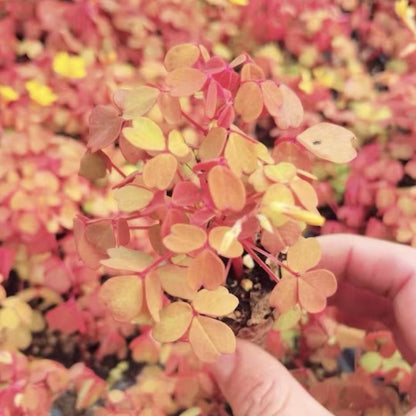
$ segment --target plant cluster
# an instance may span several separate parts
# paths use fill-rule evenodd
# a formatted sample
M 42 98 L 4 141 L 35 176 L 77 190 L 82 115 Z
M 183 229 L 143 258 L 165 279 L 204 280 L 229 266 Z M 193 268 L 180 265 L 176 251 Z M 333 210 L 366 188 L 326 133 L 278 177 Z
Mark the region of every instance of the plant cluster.
M 298 1 L 161 0 L 95 1 L 21 0 L 0 2 L 0 124 L 0 282 L 0 413 L 26 416 L 45 415 L 52 409 L 73 415 L 75 411 L 101 415 L 228 415 L 227 408 L 202 364 L 234 349 L 235 335 L 256 341 L 286 363 L 310 392 L 336 415 L 399 414 L 410 382 L 409 367 L 397 353 L 390 333 L 380 328 L 368 333 L 341 325 L 336 308 L 326 307 L 326 299 L 337 289 L 333 274 L 318 268 L 320 253 L 315 239 L 303 237 L 323 224 L 323 232 L 346 230 L 411 243 L 414 239 L 414 165 L 412 88 L 414 84 L 414 22 L 408 2 Z M 362 145 L 357 159 L 348 166 L 344 165 L 355 156 L 355 134 L 332 123 L 354 130 Z M 354 350 L 354 373 L 344 372 L 346 356 Z M 331 208 L 337 220 L 323 221 Z M 373 384 L 374 379 L 384 378 L 384 384 Z

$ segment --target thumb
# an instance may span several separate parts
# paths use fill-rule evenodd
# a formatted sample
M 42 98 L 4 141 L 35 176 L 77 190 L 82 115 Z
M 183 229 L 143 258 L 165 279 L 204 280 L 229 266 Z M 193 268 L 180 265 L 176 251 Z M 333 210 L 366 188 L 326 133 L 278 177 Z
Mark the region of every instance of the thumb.
M 232 355 L 223 355 L 217 362 L 210 364 L 209 369 L 226 399 L 232 407 L 234 416 L 295 416 L 299 415 L 320 416 L 328 416 L 333 415 L 323 407 L 309 395 L 303 387 L 293 378 L 285 367 L 273 357 L 257 346 L 246 341 L 237 340 L 237 346 L 236 353 Z

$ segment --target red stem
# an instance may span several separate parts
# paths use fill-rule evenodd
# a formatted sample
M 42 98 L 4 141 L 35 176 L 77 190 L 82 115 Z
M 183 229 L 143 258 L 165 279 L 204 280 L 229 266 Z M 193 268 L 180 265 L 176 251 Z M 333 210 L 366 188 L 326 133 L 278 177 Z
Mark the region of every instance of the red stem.
M 161 256 L 155 261 L 150 265 L 139 273 L 139 275 L 145 276 L 146 274 L 159 264 L 164 261 L 168 259 L 173 256 L 174 253 L 170 252 L 168 252 Z
M 181 113 L 187 121 L 191 123 L 191 124 L 202 132 L 203 132 L 205 136 L 207 134 L 207 130 L 204 128 L 198 123 L 194 120 L 187 114 L 182 110 L 181 109 Z
M 244 248 L 253 258 L 259 265 L 269 276 L 273 281 L 279 282 L 278 278 L 275 274 L 266 264 L 248 245 L 243 244 Z
M 296 277 L 300 276 L 299 275 L 299 273 L 298 273 L 293 270 L 288 266 L 283 263 L 274 256 L 267 252 L 255 246 L 252 246 L 253 250 L 257 251 L 259 253 L 264 255 L 272 261 L 279 265 L 281 267 L 285 269 L 290 273 Z

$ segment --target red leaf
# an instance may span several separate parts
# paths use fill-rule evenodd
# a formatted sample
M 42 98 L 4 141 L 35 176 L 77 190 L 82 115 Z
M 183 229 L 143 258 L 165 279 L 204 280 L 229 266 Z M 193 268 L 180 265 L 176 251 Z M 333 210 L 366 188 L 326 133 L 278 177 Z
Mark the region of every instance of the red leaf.
M 92 110 L 89 120 L 90 132 L 88 140 L 88 147 L 91 151 L 93 153 L 106 147 L 113 143 L 117 138 L 119 136 L 123 120 L 118 114 L 117 110 L 113 107 L 109 105 L 99 105 Z

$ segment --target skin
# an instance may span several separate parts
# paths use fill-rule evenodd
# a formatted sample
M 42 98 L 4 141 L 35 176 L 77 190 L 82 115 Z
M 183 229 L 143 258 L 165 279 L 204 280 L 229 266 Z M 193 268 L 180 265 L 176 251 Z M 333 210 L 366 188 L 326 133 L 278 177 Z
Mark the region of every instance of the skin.
M 416 361 L 416 250 L 410 247 L 360 236 L 339 234 L 319 237 L 323 255 L 319 267 L 324 267 L 334 272 L 338 280 L 338 292 L 328 301 L 340 308 L 344 323 L 371 329 L 378 321 L 386 324 L 393 333 L 398 347 L 410 364 L 414 365 Z M 234 416 L 296 416 L 300 415 L 319 416 L 333 415 L 313 399 L 278 361 L 260 348 L 246 341 L 238 340 L 236 354 L 223 356 L 215 363 L 210 366 L 210 370 L 219 387 L 232 408 Z M 415 407 L 405 416 L 416 416 Z M 411 400 L 416 407 L 414 391 L 411 393 Z

